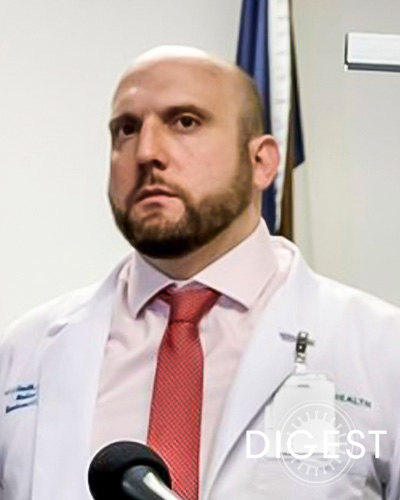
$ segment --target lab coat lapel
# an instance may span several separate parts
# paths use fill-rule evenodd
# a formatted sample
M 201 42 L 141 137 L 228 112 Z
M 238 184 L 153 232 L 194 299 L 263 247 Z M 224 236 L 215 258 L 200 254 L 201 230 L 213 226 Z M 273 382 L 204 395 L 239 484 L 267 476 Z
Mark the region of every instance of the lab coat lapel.
M 55 325 L 49 331 L 46 339 L 47 345 L 41 368 L 39 388 L 39 400 L 36 449 L 34 463 L 32 500 L 53 500 L 55 493 L 59 500 L 69 500 L 71 495 L 75 498 L 90 498 L 86 485 L 87 466 L 90 459 L 90 446 L 92 422 L 97 393 L 99 375 L 105 346 L 109 331 L 117 274 L 116 270 L 86 305 L 78 312 Z M 68 485 L 68 499 L 60 488 L 61 484 Z M 46 396 L 40 399 L 40 393 Z
M 280 386 L 293 371 L 295 356 L 295 343 L 284 341 L 280 333 L 289 333 L 295 335 L 301 330 L 310 331 L 314 316 L 306 311 L 309 302 L 307 297 L 311 290 L 312 284 L 309 278 L 309 271 L 304 262 L 296 250 L 292 269 L 284 286 L 279 290 L 271 301 L 255 330 L 251 341 L 241 361 L 235 378 L 225 404 L 211 461 L 206 470 L 203 499 L 208 499 L 214 483 L 230 452 L 256 415 L 268 402 Z

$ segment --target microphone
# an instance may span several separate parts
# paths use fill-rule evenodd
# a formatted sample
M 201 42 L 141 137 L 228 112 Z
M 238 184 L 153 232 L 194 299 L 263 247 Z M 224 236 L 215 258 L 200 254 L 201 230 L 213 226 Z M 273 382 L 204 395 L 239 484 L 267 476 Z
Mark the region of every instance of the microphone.
M 100 450 L 93 459 L 89 467 L 88 478 L 90 492 L 95 500 L 184 500 L 171 490 L 171 478 L 166 464 L 158 454 L 148 447 L 140 443 L 127 441 L 119 441 L 110 444 Z

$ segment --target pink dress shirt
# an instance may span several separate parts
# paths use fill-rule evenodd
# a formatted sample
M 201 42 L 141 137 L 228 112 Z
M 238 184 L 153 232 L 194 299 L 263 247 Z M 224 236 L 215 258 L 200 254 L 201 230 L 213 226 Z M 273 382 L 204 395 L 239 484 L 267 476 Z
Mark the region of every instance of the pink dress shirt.
M 207 471 L 207 466 L 224 403 L 240 359 L 251 337 L 254 328 L 272 296 L 285 280 L 293 257 L 290 250 L 279 243 L 279 238 L 270 238 L 265 222 L 261 220 L 255 231 L 237 246 L 187 281 L 172 280 L 151 266 L 135 251 L 120 272 L 113 315 L 100 378 L 97 403 L 95 412 L 92 443 L 93 452 L 114 440 L 133 440 L 146 442 L 153 383 L 159 346 L 167 324 L 169 306 L 160 299 L 151 300 L 158 291 L 170 284 L 175 283 L 179 286 L 192 286 L 196 283 L 211 287 L 222 294 L 216 305 L 202 320 L 199 327 L 205 362 L 204 373 L 204 391 L 200 467 L 200 480 Z

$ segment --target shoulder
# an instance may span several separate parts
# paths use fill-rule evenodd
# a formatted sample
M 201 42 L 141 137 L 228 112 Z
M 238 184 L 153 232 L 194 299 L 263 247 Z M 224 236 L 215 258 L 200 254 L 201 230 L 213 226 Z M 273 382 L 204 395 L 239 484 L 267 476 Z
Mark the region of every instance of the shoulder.
M 366 292 L 322 275 L 311 269 L 302 256 L 300 251 L 295 244 L 281 237 L 274 237 L 274 246 L 277 252 L 286 256 L 286 261 L 291 261 L 291 270 L 289 274 L 289 279 L 301 292 L 305 292 L 304 298 L 312 296 L 314 301 L 318 301 L 319 305 L 325 303 L 338 312 L 350 312 L 366 314 L 371 318 L 381 319 L 384 317 L 395 319 L 400 317 L 400 308 Z M 307 294 L 306 291 L 310 291 L 311 295 Z
M 282 255 L 286 255 L 286 262 L 290 261 L 290 269 L 285 284 L 288 290 L 285 296 L 290 298 L 291 303 L 298 313 L 299 317 L 313 318 L 316 324 L 323 325 L 324 330 L 350 330 L 374 337 L 380 331 L 385 337 L 392 336 L 400 340 L 400 309 L 394 305 L 363 291 L 321 275 L 312 270 L 305 261 L 296 245 L 283 238 L 274 238 L 275 247 Z
M 49 301 L 33 309 L 11 324 L 4 334 L 0 338 L 0 357 L 4 352 L 21 347 L 28 350 L 30 346 L 38 344 L 42 338 L 53 331 L 61 328 L 77 314 L 90 306 L 90 304 L 95 304 L 103 297 L 112 299 L 121 270 L 130 257 L 128 256 L 114 268 L 112 272 L 103 280 L 86 287 L 70 292 Z
M 320 275 L 314 273 L 314 279 L 317 285 L 318 290 L 321 295 L 321 299 L 325 304 L 325 308 L 329 308 L 332 312 L 336 312 L 341 315 L 347 315 L 364 323 L 371 326 L 371 322 L 375 324 L 380 324 L 383 322 L 391 322 L 400 328 L 400 309 L 396 306 L 368 293 Z
M 307 283 L 311 283 L 312 294 L 308 296 L 311 300 L 310 307 L 314 307 L 313 315 L 319 331 L 325 335 L 331 348 L 335 347 L 343 352 L 352 353 L 353 358 L 360 356 L 368 361 L 368 366 L 375 366 L 378 358 L 386 360 L 385 374 L 391 371 L 398 377 L 398 373 L 400 354 L 400 309 L 392 304 L 361 290 L 326 277 L 309 270 L 309 279 Z
M 1 337 L 0 342 L 0 386 L 2 386 L 10 375 L 15 371 L 18 373 L 22 370 L 35 366 L 45 349 L 48 335 L 53 329 L 62 327 L 67 321 L 74 313 L 79 311 L 87 303 L 94 291 L 95 285 L 83 289 L 74 291 L 52 300 L 40 306 L 33 309 L 14 322 L 10 326 Z
M 46 334 L 53 325 L 80 310 L 88 301 L 95 291 L 98 285 L 95 284 L 84 288 L 70 292 L 49 301 L 29 311 L 12 323 L 1 337 L 0 342 L 0 352 L 2 353 L 6 350 L 21 344 L 27 345 L 36 343 L 40 338 Z

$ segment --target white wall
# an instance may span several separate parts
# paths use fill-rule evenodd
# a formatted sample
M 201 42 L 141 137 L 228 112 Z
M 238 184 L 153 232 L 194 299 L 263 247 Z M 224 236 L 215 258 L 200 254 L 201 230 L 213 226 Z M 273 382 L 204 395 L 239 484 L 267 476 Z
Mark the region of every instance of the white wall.
M 105 194 L 108 163 L 108 141 L 107 126 L 110 96 L 121 72 L 141 51 L 163 43 L 193 44 L 217 53 L 231 60 L 235 59 L 241 0 L 39 0 L 24 2 L 2 0 L 0 8 L 0 145 L 1 171 L 0 178 L 1 248 L 0 271 L 0 332 L 13 319 L 29 308 L 63 292 L 89 283 L 104 276 L 129 248 L 114 228 Z
M 298 211 L 297 238 L 312 259 L 313 266 L 320 272 L 373 293 L 400 306 L 400 234 L 397 217 L 400 212 L 400 159 L 399 140 L 400 118 L 400 73 L 347 72 L 343 71 L 344 37 L 346 32 L 400 33 L 400 1 L 392 0 L 294 0 L 303 111 L 306 132 L 307 168 L 296 172 Z
M 232 61 L 235 57 L 241 0 L 37 0 L 29 2 L 2 0 L 0 8 L 0 220 L 1 242 L 0 277 L 0 332 L 13 319 L 29 308 L 63 292 L 101 278 L 128 249 L 114 228 L 105 195 L 108 163 L 108 104 L 117 77 L 128 62 L 145 49 L 161 43 L 177 43 L 198 45 Z M 399 273 L 397 262 L 400 246 L 395 216 L 400 204 L 397 188 L 400 178 L 397 134 L 400 108 L 399 75 L 343 73 L 343 41 L 345 31 L 397 32 L 400 19 L 400 4 L 394 0 L 294 0 L 295 16 L 307 152 L 307 166 L 296 173 L 297 239 L 314 266 L 321 272 L 366 289 L 400 304 Z

